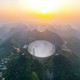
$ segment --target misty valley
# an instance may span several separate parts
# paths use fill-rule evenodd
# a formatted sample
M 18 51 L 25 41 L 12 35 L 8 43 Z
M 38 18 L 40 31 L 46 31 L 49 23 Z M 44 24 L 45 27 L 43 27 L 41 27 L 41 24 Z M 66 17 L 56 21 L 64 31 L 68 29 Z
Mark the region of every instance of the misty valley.
M 41 25 L 29 24 L 31 25 L 26 24 L 22 24 L 18 23 L 20 24 L 4 24 L 0 25 L 0 80 L 80 80 L 80 43 L 80 28 L 76 28 L 71 25 Z

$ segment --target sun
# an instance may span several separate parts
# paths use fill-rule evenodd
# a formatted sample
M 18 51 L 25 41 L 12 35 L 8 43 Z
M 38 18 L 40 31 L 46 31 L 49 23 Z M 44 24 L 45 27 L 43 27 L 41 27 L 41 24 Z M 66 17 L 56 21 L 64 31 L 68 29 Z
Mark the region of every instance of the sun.
M 45 14 L 49 12 L 54 10 L 54 11 L 58 9 L 61 5 L 63 1 L 64 0 L 19 0 L 19 6 L 23 9 L 28 10 L 26 9 L 31 10 L 37 12 L 39 12 Z

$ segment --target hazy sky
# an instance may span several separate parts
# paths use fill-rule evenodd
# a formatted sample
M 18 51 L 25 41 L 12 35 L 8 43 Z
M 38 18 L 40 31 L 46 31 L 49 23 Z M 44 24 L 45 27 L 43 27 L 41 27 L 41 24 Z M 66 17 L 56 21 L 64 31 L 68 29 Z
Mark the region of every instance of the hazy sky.
M 53 10 L 52 13 L 51 13 L 47 15 L 43 15 L 35 13 L 37 12 L 32 12 L 31 8 L 30 11 L 28 7 L 29 6 L 25 6 L 25 7 L 25 11 L 23 7 L 24 3 L 22 4 L 20 4 L 20 1 L 22 0 L 0 0 L 0 20 L 7 21 L 7 20 L 14 21 L 20 21 L 18 20 L 22 21 L 20 20 L 25 21 L 27 21 L 39 23 L 43 22 L 48 23 L 46 22 L 51 23 L 69 23 L 73 24 L 76 23 L 80 23 L 80 0 L 63 0 L 63 4 L 62 2 L 61 7 L 60 9 L 56 9 L 56 11 Z M 26 2 L 30 0 L 26 0 L 26 1 L 25 5 L 27 5 L 29 4 Z M 46 1 L 47 0 L 42 0 L 42 1 Z M 35 0 L 31 0 L 33 1 Z M 22 1 L 23 3 L 23 0 Z M 51 0 L 48 0 L 49 1 Z

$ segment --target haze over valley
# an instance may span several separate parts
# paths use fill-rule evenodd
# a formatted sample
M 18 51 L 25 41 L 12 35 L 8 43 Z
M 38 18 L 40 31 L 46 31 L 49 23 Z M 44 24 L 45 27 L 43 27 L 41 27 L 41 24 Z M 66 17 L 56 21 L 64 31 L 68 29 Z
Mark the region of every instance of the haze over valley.
M 0 27 L 0 66 L 1 72 L 0 72 L 6 80 L 13 80 L 17 79 L 24 80 L 33 80 L 34 77 L 35 79 L 36 80 L 56 80 L 66 80 L 64 79 L 73 80 L 79 80 L 80 78 L 80 70 L 79 72 L 80 66 L 80 46 L 80 35 L 79 26 L 77 27 L 70 25 L 56 25 L 38 24 L 33 24 L 15 23 L 11 24 L 11 23 L 9 24 L 1 24 Z M 48 41 L 54 45 L 55 47 L 55 49 L 48 44 L 48 45 L 50 46 L 44 46 L 48 43 L 45 44 L 46 41 Z M 44 42 L 44 44 L 39 42 L 40 43 L 35 44 L 36 39 L 37 40 L 43 40 Z M 27 50 L 30 43 L 34 43 L 33 44 L 29 49 L 32 49 L 32 51 Z M 43 57 L 43 53 L 42 52 L 44 52 L 44 56 L 47 56 L 47 57 Z M 15 66 L 16 64 L 17 66 L 16 71 L 15 68 Z M 49 54 L 49 50 L 51 50 L 50 54 Z M 34 51 L 37 50 L 37 53 Z M 35 54 L 35 56 L 33 55 L 30 54 Z M 29 71 L 29 74 L 25 75 L 28 73 Z M 48 55 L 49 55 L 50 55 L 49 58 Z M 26 70 L 26 71 L 24 70 L 25 68 Z M 30 76 L 34 75 L 33 76 L 33 77 Z M 45 50 L 42 49 L 44 48 Z M 10 70 L 11 72 L 8 71 Z M 26 74 L 24 75 L 21 74 Z M 47 47 L 47 51 L 46 49 Z M 40 57 L 38 56 L 40 55 Z M 65 66 L 66 64 L 66 68 Z M 12 67 L 13 65 L 14 67 Z M 70 77 L 69 75 L 70 73 Z M 45 74 L 45 78 L 44 76 Z M 38 47 L 35 47 L 36 46 Z M 41 55 L 40 53 L 41 52 Z M 39 55 L 38 54 L 39 52 Z M 23 72 L 20 72 L 21 71 Z M 11 73 L 12 72 L 14 73 Z M 42 73 L 44 74 L 41 74 Z M 26 79 L 25 77 L 26 76 Z

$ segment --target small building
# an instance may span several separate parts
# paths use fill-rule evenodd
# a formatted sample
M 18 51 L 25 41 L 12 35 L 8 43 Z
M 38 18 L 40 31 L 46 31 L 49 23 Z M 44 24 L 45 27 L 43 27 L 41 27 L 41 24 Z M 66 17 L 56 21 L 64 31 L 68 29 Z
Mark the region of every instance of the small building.
M 16 52 L 19 53 L 20 53 L 21 50 L 18 48 L 16 48 Z
M 28 47 L 29 46 L 25 44 L 23 47 L 23 49 L 27 49 Z

